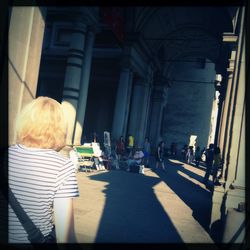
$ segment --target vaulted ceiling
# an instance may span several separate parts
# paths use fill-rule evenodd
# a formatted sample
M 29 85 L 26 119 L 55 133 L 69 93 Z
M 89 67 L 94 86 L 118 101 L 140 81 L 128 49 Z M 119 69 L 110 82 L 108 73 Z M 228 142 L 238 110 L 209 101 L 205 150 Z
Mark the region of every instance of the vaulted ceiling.
M 138 7 L 134 9 L 135 14 L 134 23 L 134 32 L 140 33 L 143 38 L 154 55 L 160 60 L 163 67 L 163 71 L 167 71 L 172 62 L 177 61 L 190 56 L 194 57 L 194 56 L 207 58 L 216 64 L 219 60 L 222 43 L 222 36 L 223 32 L 233 32 L 233 16 L 235 16 L 236 11 L 236 7 L 211 7 L 207 6 L 199 7 L 183 7 L 179 7 L 168 6 L 164 7 Z

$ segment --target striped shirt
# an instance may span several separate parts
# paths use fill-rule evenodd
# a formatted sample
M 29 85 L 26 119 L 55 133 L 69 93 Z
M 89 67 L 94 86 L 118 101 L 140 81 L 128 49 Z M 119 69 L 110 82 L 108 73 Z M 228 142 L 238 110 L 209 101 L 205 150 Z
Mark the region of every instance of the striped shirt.
M 45 236 L 52 230 L 53 224 L 53 200 L 57 198 L 77 197 L 79 194 L 75 171 L 74 165 L 71 160 L 63 156 L 59 153 L 51 149 L 46 149 L 28 148 L 22 145 L 18 144 L 13 146 L 9 147 L 9 185 L 20 204 L 29 217 Z M 9 204 L 9 243 L 29 243 L 26 232 Z

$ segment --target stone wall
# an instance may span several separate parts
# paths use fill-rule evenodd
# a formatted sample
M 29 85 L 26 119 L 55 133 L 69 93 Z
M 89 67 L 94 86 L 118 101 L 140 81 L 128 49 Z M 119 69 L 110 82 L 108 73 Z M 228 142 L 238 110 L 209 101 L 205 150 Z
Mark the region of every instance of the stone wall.
M 189 58 L 178 64 L 177 62 L 171 73 L 171 80 L 173 80 L 168 92 L 168 101 L 165 108 L 163 120 L 162 135 L 168 146 L 173 142 L 177 142 L 179 150 L 185 144 L 189 144 L 189 139 L 191 135 L 197 135 L 197 146 L 206 147 L 207 145 L 210 127 L 210 121 L 214 91 L 214 87 L 213 82 L 215 77 L 214 64 L 207 60 L 207 62 L 203 66 L 194 58 Z

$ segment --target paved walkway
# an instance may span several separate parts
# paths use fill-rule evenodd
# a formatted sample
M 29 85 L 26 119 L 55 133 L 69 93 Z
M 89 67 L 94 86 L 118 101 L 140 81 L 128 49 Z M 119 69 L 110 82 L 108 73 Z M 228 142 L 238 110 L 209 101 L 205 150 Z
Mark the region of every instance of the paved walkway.
M 211 194 L 201 182 L 204 175 L 204 170 L 183 163 L 177 160 L 172 160 L 168 159 L 166 165 L 166 173 L 160 169 L 156 171 L 149 168 L 145 168 L 145 175 L 131 173 L 120 170 L 115 170 L 89 173 L 79 172 L 77 175 L 80 191 L 80 197 L 74 200 L 75 221 L 76 233 L 79 243 L 167 243 L 214 243 L 207 232 L 210 218 L 211 206 Z

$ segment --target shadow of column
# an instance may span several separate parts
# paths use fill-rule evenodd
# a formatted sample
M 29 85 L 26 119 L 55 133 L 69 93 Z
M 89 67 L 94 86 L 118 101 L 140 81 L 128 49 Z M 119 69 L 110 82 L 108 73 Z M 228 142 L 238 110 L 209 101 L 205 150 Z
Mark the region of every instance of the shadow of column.
M 94 175 L 89 178 L 93 180 L 108 182 L 104 191 L 106 196 L 106 200 L 99 226 L 95 241 L 95 243 L 181 243 L 183 242 L 180 236 L 176 230 L 170 219 L 157 199 L 156 195 L 154 193 L 153 186 L 160 182 L 161 178 L 152 177 L 120 171 L 109 171 L 111 172 Z
M 212 202 L 212 192 L 202 187 L 181 175 L 180 173 L 183 173 L 188 176 L 197 181 L 202 182 L 203 177 L 183 167 L 184 164 L 180 163 L 175 163 L 171 162 L 167 159 L 165 162 L 166 172 L 159 170 L 152 170 L 157 173 L 160 177 L 179 197 L 184 203 L 191 208 L 193 212 L 192 214 L 195 220 L 209 233 L 209 226 L 211 218 Z

